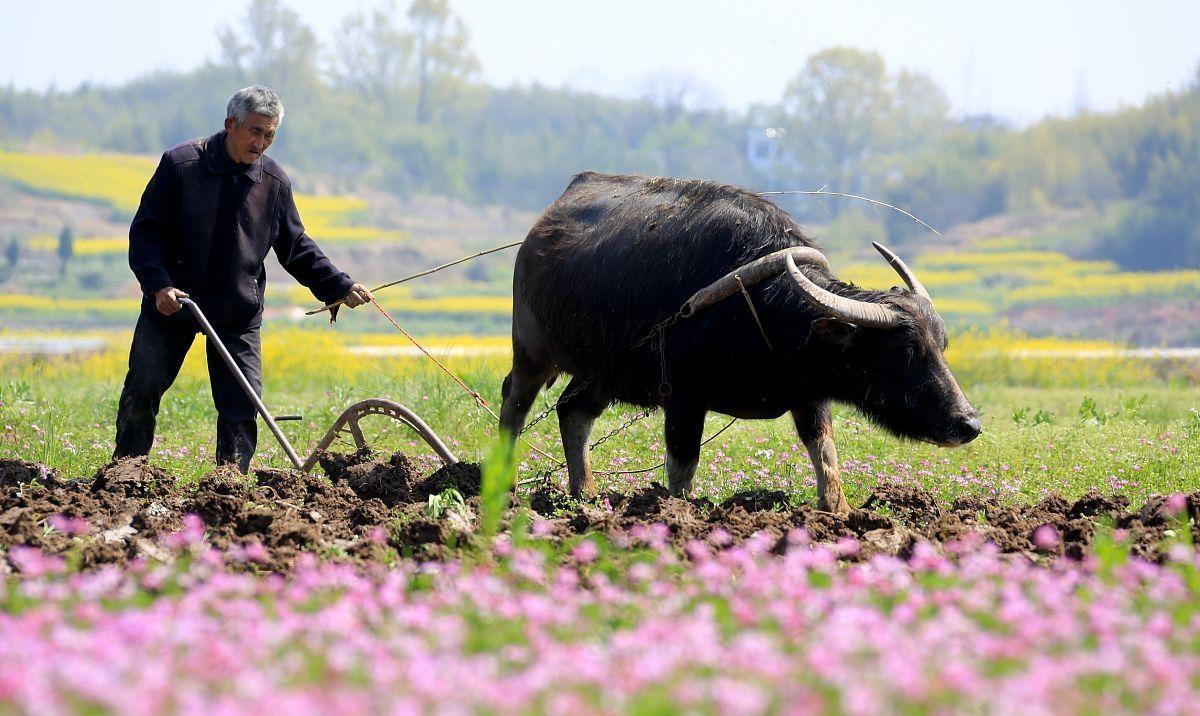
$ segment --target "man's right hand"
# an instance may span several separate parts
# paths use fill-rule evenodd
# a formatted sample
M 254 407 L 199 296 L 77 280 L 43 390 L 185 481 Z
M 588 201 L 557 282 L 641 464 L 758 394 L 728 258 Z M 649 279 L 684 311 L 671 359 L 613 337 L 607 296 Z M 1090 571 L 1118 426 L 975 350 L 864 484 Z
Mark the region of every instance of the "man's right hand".
M 157 309 L 163 316 L 170 316 L 177 312 L 182 308 L 182 304 L 177 299 L 181 297 L 188 297 L 187 293 L 173 287 L 168 287 L 156 291 L 154 295 Z

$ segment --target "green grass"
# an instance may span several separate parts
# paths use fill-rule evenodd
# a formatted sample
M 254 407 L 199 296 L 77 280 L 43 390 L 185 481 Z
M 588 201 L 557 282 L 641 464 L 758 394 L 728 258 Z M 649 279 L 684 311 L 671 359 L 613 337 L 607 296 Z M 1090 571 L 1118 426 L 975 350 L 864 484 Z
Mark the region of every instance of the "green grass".
M 1153 378 L 1131 384 L 1126 373 L 1098 370 L 1098 375 L 1126 376 L 1112 383 L 1065 387 L 1030 386 L 1007 380 L 1025 373 L 994 364 L 984 370 L 977 366 L 959 372 L 967 393 L 984 417 L 984 435 L 966 447 L 949 449 L 895 439 L 847 407 L 835 411 L 835 431 L 847 494 L 858 505 L 881 480 L 923 485 L 949 500 L 964 494 L 994 494 L 1013 501 L 1034 500 L 1053 490 L 1073 498 L 1092 488 L 1126 494 L 1137 504 L 1148 494 L 1200 489 L 1200 388 Z M 460 458 L 479 462 L 498 438 L 495 421 L 441 371 L 416 358 L 371 359 L 288 356 L 284 367 L 267 350 L 266 402 L 276 414 L 301 413 L 306 419 L 282 427 L 303 458 L 347 405 L 369 397 L 388 397 L 412 407 L 447 441 Z M 113 444 L 113 422 L 124 368 L 121 345 L 106 359 L 40 361 L 4 360 L 0 392 L 0 456 L 43 462 L 70 477 L 88 477 L 108 460 Z M 719 498 L 749 488 L 783 489 L 800 501 L 814 499 L 812 468 L 787 418 L 771 421 L 740 421 L 703 448 L 696 483 L 696 494 Z M 215 415 L 204 370 L 187 369 L 164 399 L 152 461 L 185 478 L 194 479 L 211 469 Z M 607 473 L 653 466 L 663 459 L 661 413 L 654 413 L 606 442 L 592 453 L 600 487 L 629 491 L 664 479 L 661 470 L 632 475 Z M 504 357 L 453 360 L 450 365 L 498 411 L 500 384 L 507 367 Z M 425 455 L 431 452 L 403 427 L 379 417 L 367 426 L 384 448 Z M 527 441 L 553 454 L 562 455 L 554 414 L 527 433 Z M 265 426 L 261 426 L 257 465 L 287 467 L 287 460 Z M 592 439 L 605 435 L 636 411 L 618 404 L 598 420 Z M 549 466 L 526 446 L 518 474 L 524 480 Z M 729 419 L 710 414 L 705 435 L 716 433 Z M 561 386 L 541 396 L 532 415 L 551 405 Z M 553 476 L 565 484 L 565 471 Z

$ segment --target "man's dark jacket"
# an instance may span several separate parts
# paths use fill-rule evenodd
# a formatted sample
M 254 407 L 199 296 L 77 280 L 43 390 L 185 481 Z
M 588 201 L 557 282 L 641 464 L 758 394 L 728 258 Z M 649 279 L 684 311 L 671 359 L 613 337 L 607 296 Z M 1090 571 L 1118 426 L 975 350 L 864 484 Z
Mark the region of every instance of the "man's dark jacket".
M 151 307 L 154 292 L 171 285 L 191 295 L 214 324 L 243 327 L 260 320 L 266 279 L 264 263 L 268 251 L 273 248 L 282 266 L 319 299 L 327 303 L 343 298 L 354 284 L 348 275 L 338 270 L 304 231 L 295 203 L 290 178 L 276 162 L 264 155 L 251 165 L 234 164 L 225 147 L 226 132 L 180 144 L 165 152 L 146 189 L 130 229 L 129 262 Z

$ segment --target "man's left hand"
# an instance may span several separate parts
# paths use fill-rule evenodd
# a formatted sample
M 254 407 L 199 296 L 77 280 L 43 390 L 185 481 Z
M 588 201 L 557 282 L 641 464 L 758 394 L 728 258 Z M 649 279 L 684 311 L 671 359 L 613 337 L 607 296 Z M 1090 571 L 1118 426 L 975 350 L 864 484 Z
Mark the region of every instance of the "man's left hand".
M 347 307 L 352 308 L 368 303 L 374 299 L 371 294 L 365 287 L 358 283 L 354 283 L 347 295 L 342 300 Z

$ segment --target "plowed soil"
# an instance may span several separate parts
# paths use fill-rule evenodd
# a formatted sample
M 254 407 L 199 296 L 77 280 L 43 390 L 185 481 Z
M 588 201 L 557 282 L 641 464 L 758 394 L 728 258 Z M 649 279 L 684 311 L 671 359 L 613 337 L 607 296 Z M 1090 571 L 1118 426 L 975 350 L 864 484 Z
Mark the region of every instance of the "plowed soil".
M 193 484 L 185 484 L 141 459 L 126 459 L 107 465 L 90 478 L 65 479 L 40 464 L 0 459 L 0 547 L 27 545 L 62 556 L 83 569 L 141 558 L 170 559 L 169 536 L 183 530 L 185 514 L 202 518 L 208 542 L 222 549 L 253 550 L 246 568 L 288 572 L 301 552 L 312 552 L 323 558 L 386 563 L 400 555 L 429 560 L 449 558 L 477 542 L 480 472 L 477 464 L 461 463 L 421 476 L 402 453 L 382 458 L 365 454 L 322 456 L 325 476 L 278 470 L 258 470 L 246 477 L 231 468 L 218 468 Z M 923 489 L 883 485 L 845 519 L 792 502 L 779 491 L 745 491 L 719 503 L 673 498 L 658 484 L 634 494 L 605 493 L 592 502 L 575 502 L 553 487 L 540 487 L 520 497 L 544 521 L 536 530 L 542 539 L 563 540 L 585 533 L 602 533 L 619 540 L 642 539 L 639 526 L 666 525 L 666 539 L 681 548 L 698 539 L 717 549 L 741 543 L 757 533 L 767 534 L 777 552 L 787 551 L 801 527 L 812 542 L 843 542 L 843 559 L 863 559 L 882 553 L 907 557 L 919 541 L 941 549 L 948 543 L 971 544 L 992 543 L 1000 550 L 1047 562 L 1057 556 L 1078 559 L 1086 555 L 1099 527 L 1117 529 L 1137 556 L 1161 561 L 1164 540 L 1181 522 L 1167 513 L 1164 498 L 1156 497 L 1134 510 L 1125 497 L 1090 493 L 1073 502 L 1054 495 L 1030 506 L 969 497 L 947 505 Z M 464 505 L 431 511 L 430 496 L 440 496 L 451 487 L 464 497 Z M 1190 517 L 1200 522 L 1200 490 L 1187 496 Z M 1041 526 L 1051 525 L 1054 539 L 1033 539 Z M 18 568 L 0 560 L 0 572 Z

